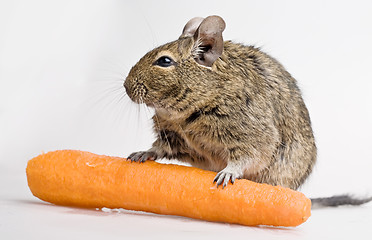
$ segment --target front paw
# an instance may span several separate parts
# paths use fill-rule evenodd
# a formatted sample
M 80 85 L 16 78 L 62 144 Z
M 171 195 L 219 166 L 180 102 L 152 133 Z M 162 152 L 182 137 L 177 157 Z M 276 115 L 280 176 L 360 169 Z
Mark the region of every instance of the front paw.
M 146 161 L 147 160 L 156 160 L 157 158 L 157 154 L 153 151 L 141 151 L 139 152 L 135 152 L 129 155 L 127 159 L 135 162 L 140 162 L 142 163 Z
M 225 168 L 216 175 L 213 182 L 216 182 L 217 184 L 217 189 L 219 185 L 223 185 L 222 186 L 223 189 L 229 182 L 230 181 L 233 185 L 235 181 L 235 180 L 242 177 L 241 174 L 236 171 L 231 171 L 231 169 L 229 169 Z

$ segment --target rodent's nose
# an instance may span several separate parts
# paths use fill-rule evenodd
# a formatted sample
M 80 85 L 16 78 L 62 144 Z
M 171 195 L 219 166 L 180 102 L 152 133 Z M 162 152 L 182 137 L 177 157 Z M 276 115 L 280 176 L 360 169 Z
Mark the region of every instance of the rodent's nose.
M 131 98 L 132 100 L 132 94 L 130 84 L 128 79 L 126 79 L 123 84 L 124 87 L 126 92 L 130 99 Z
M 129 85 L 127 80 L 125 80 L 123 84 L 123 85 L 125 89 L 127 94 L 129 95 L 130 89 L 129 91 L 129 86 L 127 85 Z

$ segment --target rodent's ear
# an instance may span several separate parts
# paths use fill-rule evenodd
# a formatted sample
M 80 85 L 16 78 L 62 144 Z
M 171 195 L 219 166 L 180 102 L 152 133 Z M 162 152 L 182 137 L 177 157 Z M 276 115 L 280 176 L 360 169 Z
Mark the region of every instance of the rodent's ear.
M 182 35 L 178 38 L 190 37 L 194 36 L 195 33 L 198 28 L 204 19 L 205 18 L 199 17 L 195 17 L 188 21 L 183 29 Z
M 221 56 L 223 51 L 224 45 L 222 34 L 225 28 L 225 22 L 221 17 L 217 16 L 209 16 L 203 20 L 194 35 L 195 44 L 192 53 L 194 55 L 194 59 L 200 64 L 209 67 L 211 67 L 216 60 Z

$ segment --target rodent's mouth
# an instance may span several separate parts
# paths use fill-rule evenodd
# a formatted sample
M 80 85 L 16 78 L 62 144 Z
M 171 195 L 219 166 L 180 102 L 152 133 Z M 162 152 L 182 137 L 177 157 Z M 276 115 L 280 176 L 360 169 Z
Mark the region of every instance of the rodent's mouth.
M 145 103 L 148 105 L 146 101 L 146 97 L 148 92 L 148 90 L 144 84 L 140 82 L 135 82 L 132 84 L 130 84 L 130 81 L 126 80 L 123 85 L 125 89 L 127 94 L 133 102 L 140 103 L 138 104 Z

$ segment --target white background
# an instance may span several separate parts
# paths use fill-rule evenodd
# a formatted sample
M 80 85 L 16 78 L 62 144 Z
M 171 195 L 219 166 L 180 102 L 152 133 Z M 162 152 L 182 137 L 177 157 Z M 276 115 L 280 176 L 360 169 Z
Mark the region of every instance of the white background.
M 224 18 L 227 25 L 223 38 L 247 44 L 254 44 L 278 59 L 298 81 L 310 113 L 319 151 L 318 163 L 312 175 L 300 190 L 310 197 L 326 196 L 343 193 L 352 193 L 362 197 L 372 194 L 372 143 L 371 139 L 372 131 L 372 5 L 370 1 L 223 1 L 0 1 L 0 239 L 78 239 L 131 239 L 135 237 L 168 239 L 176 237 L 184 239 L 242 237 L 253 239 L 332 239 L 371 238 L 372 204 L 359 207 L 315 210 L 308 222 L 295 229 L 279 229 L 248 227 L 199 221 L 183 218 L 131 212 L 110 213 L 53 206 L 39 201 L 28 190 L 25 172 L 27 161 L 42 152 L 59 149 L 78 149 L 109 155 L 126 156 L 134 151 L 147 149 L 154 139 L 151 129 L 151 110 L 135 105 L 124 94 L 122 84 L 127 73 L 140 57 L 156 46 L 178 38 L 185 23 L 192 17 L 218 14 Z

